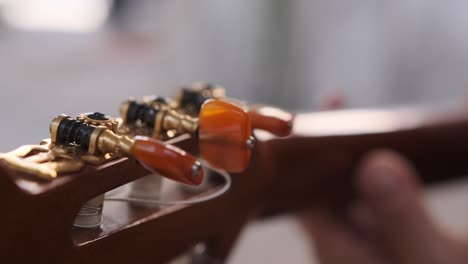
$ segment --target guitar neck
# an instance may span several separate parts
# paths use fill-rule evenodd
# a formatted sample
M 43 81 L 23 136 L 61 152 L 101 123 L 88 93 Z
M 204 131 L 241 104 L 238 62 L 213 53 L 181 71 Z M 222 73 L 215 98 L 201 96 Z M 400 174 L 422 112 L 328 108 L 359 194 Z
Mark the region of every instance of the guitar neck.
M 372 150 L 385 148 L 394 150 L 406 156 L 415 166 L 423 182 L 431 183 L 459 177 L 468 172 L 468 112 L 460 111 L 430 111 L 422 109 L 396 109 L 392 110 L 353 110 L 335 111 L 296 115 L 292 137 L 277 139 L 270 138 L 266 135 L 259 135 L 263 150 L 262 156 L 268 156 L 269 164 L 263 164 L 270 177 L 267 211 L 278 212 L 309 207 L 313 204 L 327 204 L 351 199 L 353 194 L 353 178 L 355 167 L 364 154 Z

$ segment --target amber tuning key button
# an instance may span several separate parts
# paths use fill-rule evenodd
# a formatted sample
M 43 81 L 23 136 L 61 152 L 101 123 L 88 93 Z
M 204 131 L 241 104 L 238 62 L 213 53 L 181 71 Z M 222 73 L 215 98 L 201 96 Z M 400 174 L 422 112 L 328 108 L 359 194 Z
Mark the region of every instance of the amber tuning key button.
M 154 139 L 138 136 L 134 138 L 134 142 L 130 150 L 133 156 L 146 167 L 154 170 L 176 181 L 192 185 L 200 185 L 203 179 L 203 172 L 199 162 L 195 160 L 195 158 L 178 148 L 171 145 L 165 144 Z
M 199 162 L 191 155 L 176 147 L 151 138 L 138 136 L 131 139 L 125 136 L 119 136 L 106 129 L 101 133 L 96 136 L 97 147 L 102 153 L 106 153 L 115 150 L 136 159 L 144 166 L 148 169 L 157 172 L 162 176 L 176 181 L 192 185 L 199 185 L 202 181 L 204 176 L 202 168 Z M 99 127 L 96 129 L 103 129 Z
M 267 131 L 277 136 L 283 137 L 287 136 L 291 133 L 294 115 L 279 108 L 263 105 L 250 105 L 248 113 L 250 117 L 252 124 L 253 128 Z
M 208 100 L 202 105 L 199 117 L 199 124 L 198 131 L 200 150 L 201 156 L 215 167 L 222 168 L 230 172 L 243 172 L 247 167 L 249 162 L 254 141 L 252 135 L 252 130 L 249 116 L 245 110 L 232 103 L 220 100 Z

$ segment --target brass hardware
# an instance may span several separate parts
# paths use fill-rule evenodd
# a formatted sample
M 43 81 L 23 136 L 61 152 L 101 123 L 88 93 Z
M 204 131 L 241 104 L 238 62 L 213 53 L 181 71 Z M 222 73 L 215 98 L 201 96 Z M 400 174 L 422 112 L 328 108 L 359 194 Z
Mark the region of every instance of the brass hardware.
M 185 115 L 181 114 L 174 110 L 170 109 L 171 110 L 167 110 L 162 120 L 162 124 L 160 124 L 162 130 L 166 131 L 171 130 L 175 130 L 179 133 L 187 133 L 194 134 L 198 127 L 198 119 Z
M 202 82 L 197 82 L 192 84 L 188 87 L 188 90 L 189 89 L 197 93 L 206 98 L 215 99 L 222 99 L 226 98 L 226 95 L 225 88 L 221 86 L 216 84 L 212 85 Z M 172 108 L 180 108 L 180 104 L 183 94 L 183 90 L 187 88 L 182 88 L 180 88 L 175 97 L 175 101 Z
M 122 123 L 126 123 L 126 118 L 130 103 L 130 102 L 134 100 L 131 98 L 121 104 L 119 109 L 120 115 L 122 119 Z
M 155 118 L 152 136 L 154 138 L 160 138 L 164 137 L 163 130 L 163 118 L 165 118 L 167 112 L 168 111 L 164 110 L 159 112 L 158 113 Z
M 180 88 L 175 97 L 175 102 L 171 107 L 182 113 L 187 114 L 193 117 L 197 117 L 202 106 L 205 101 L 209 99 L 220 100 L 226 100 L 226 95 L 224 87 L 215 84 L 211 84 L 199 82 Z
M 131 147 L 134 141 L 126 136 L 120 136 L 116 134 L 109 130 L 105 130 L 99 131 L 97 128 L 92 134 L 96 133 L 95 139 L 95 143 L 99 152 L 104 153 L 113 153 L 120 156 L 124 154 L 129 155 Z
M 51 138 L 51 142 L 54 146 L 58 138 L 57 137 L 58 127 L 60 125 L 61 121 L 68 117 L 67 115 L 63 114 L 60 115 L 53 119 L 49 126 Z
M 18 148 L 10 152 L 0 154 L 0 159 L 9 167 L 13 170 L 31 174 L 45 180 L 50 180 L 56 178 L 59 174 L 76 172 L 81 170 L 85 165 L 85 161 L 77 158 L 80 154 L 76 152 L 75 148 L 53 146 L 49 139 L 45 144 L 39 145 L 26 145 Z
M 97 127 L 93 132 L 90 137 L 88 149 L 88 153 L 92 154 L 90 155 L 95 155 L 99 154 L 98 141 L 99 135 L 108 129 L 105 127 Z
M 154 96 L 156 95 L 151 95 L 147 96 L 143 96 L 142 102 L 146 104 L 158 107 L 164 107 L 170 108 L 172 109 L 177 108 L 177 102 L 172 99 L 173 98 Z
M 159 139 L 164 139 L 173 137 L 184 133 L 195 134 L 198 128 L 198 119 L 184 114 L 180 113 L 171 106 L 174 102 L 169 99 L 151 96 L 146 96 L 141 103 L 131 99 L 130 99 L 121 104 L 120 109 L 121 117 L 124 121 L 122 126 L 118 128 L 120 134 L 131 135 L 144 135 Z M 127 132 L 123 132 L 124 128 Z
M 76 120 L 72 120 L 69 116 L 59 116 L 52 121 L 51 132 L 56 138 L 55 140 L 57 144 L 60 136 L 61 144 L 66 143 L 73 145 L 76 144 L 83 146 L 82 150 L 86 150 L 90 155 L 101 156 L 114 156 L 129 155 L 131 146 L 133 144 L 133 140 L 125 136 L 118 135 L 113 130 L 117 131 L 118 124 L 116 120 L 96 112 L 95 113 L 91 113 L 79 115 Z M 61 134 L 59 136 L 59 129 L 60 125 L 62 130 Z
M 227 98 L 226 97 L 225 88 L 219 85 L 208 85 L 208 84 L 201 82 L 197 82 L 199 83 L 193 83 L 192 88 L 198 91 L 204 96 L 208 98 L 217 99 Z M 209 89 L 205 89 L 209 86 L 211 88 Z
M 93 112 L 95 113 L 87 113 L 79 114 L 76 119 L 85 123 L 97 126 L 102 126 L 106 127 L 111 130 L 111 131 L 116 132 L 119 124 L 117 119 L 113 118 L 110 117 L 97 112 Z
M 0 160 L 13 170 L 32 175 L 45 180 L 50 180 L 55 178 L 61 174 L 79 172 L 88 164 L 98 165 L 121 156 L 122 153 L 128 153 L 132 140 L 126 137 L 116 135 L 118 128 L 119 120 L 102 115 L 98 113 L 88 113 L 79 115 L 76 119 L 81 122 L 97 126 L 90 137 L 89 146 L 87 150 L 73 144 L 59 144 L 58 136 L 60 123 L 70 117 L 62 114 L 53 119 L 49 126 L 51 138 L 44 140 L 38 145 L 26 145 L 6 153 L 0 153 Z

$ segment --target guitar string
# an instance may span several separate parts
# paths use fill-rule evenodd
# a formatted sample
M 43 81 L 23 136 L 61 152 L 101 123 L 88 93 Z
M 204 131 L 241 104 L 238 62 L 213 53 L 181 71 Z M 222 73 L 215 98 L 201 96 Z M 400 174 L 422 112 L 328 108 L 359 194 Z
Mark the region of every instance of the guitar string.
M 77 214 L 77 216 L 93 216 L 98 215 L 100 214 L 102 210 L 102 206 L 95 206 L 84 204 L 80 209 L 80 210 Z
M 216 198 L 222 195 L 227 192 L 230 188 L 232 183 L 232 179 L 228 173 L 222 170 L 216 169 L 210 166 L 206 162 L 202 162 L 204 167 L 214 171 L 225 180 L 225 184 L 218 190 L 210 194 L 203 196 L 199 197 L 180 200 L 168 200 L 146 199 L 142 198 L 122 197 L 113 197 L 105 198 L 105 201 L 120 201 L 124 202 L 144 204 L 161 205 L 188 205 L 195 204 L 208 201 Z

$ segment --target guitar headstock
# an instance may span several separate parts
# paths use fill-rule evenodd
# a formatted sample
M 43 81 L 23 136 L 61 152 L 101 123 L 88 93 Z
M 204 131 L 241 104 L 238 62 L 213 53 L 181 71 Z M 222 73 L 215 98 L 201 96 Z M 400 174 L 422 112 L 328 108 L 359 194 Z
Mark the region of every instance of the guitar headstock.
M 164 263 L 184 253 L 195 251 L 216 261 L 225 260 L 242 227 L 251 219 L 297 210 L 346 204 L 353 200 L 352 184 L 354 167 L 364 153 L 376 148 L 390 148 L 407 156 L 421 173 L 424 182 L 432 182 L 467 174 L 468 168 L 465 158 L 468 154 L 468 116 L 465 111 L 458 115 L 443 115 L 441 121 L 416 112 L 382 111 L 344 111 L 293 115 L 286 112 L 231 100 L 221 93 L 224 89 L 216 87 L 217 98 L 204 99 L 196 113 L 176 99 L 159 98 L 155 97 L 125 101 L 121 107 L 122 117 L 114 118 L 98 113 L 87 113 L 74 118 L 62 115 L 54 119 L 50 126 L 51 138 L 36 145 L 28 145 L 11 152 L 0 155 L 0 200 L 8 215 L 0 219 L 0 254 L 19 263 L 28 263 L 35 261 L 54 263 L 131 263 L 137 260 L 142 263 Z M 285 135 L 291 131 L 290 124 L 294 121 L 294 128 L 288 137 L 260 136 L 261 123 L 251 113 L 258 113 L 263 123 L 269 115 L 274 119 L 265 123 L 275 128 L 262 127 L 267 131 Z M 196 157 L 203 159 L 218 169 L 201 169 Z M 201 89 L 197 93 L 207 97 L 212 96 Z M 234 172 L 231 177 L 219 168 Z
M 158 222 L 168 218 L 173 219 L 171 226 L 179 228 L 183 224 L 177 215 L 181 205 L 190 206 L 183 210 L 184 214 L 192 214 L 200 202 L 211 200 L 226 192 L 231 184 L 230 176 L 214 169 L 203 169 L 194 156 L 200 156 L 212 166 L 234 172 L 243 172 L 248 166 L 255 143 L 249 115 L 242 106 L 222 100 L 205 101 L 199 116 L 190 116 L 162 101 L 151 100 L 151 104 L 129 101 L 123 104 L 122 118 L 113 118 L 97 112 L 81 114 L 75 118 L 65 115 L 59 115 L 50 122 L 50 138 L 38 145 L 24 146 L 11 152 L 0 155 L 0 170 L 4 175 L 1 195 L 8 195 L 19 209 L 14 211 L 13 217 L 1 220 L 5 226 L 16 224 L 27 230 L 42 229 L 37 235 L 49 234 L 60 238 L 47 245 L 36 246 L 33 253 L 40 259 L 48 257 L 47 247 L 61 248 L 67 254 L 87 256 L 104 241 L 125 230 L 133 229 L 133 223 L 154 222 L 154 215 L 158 215 Z M 136 196 L 135 188 L 146 189 L 150 186 L 160 186 L 161 176 L 188 185 L 203 185 L 197 190 L 178 185 L 167 194 L 167 188 L 148 190 L 157 194 L 150 199 Z M 21 262 L 29 257 L 18 254 L 14 243 L 4 247 Z M 113 189 L 131 182 L 129 194 L 116 193 Z M 59 212 L 44 210 L 48 206 L 64 208 Z M 33 247 L 34 241 L 24 241 L 23 246 Z M 4 237 L 8 240 L 15 234 L 7 233 Z M 203 181 L 205 171 L 209 179 Z M 164 227 L 167 232 L 173 227 Z M 200 231 L 205 230 L 206 221 Z M 167 252 L 175 252 L 173 247 Z M 18 200 L 14 197 L 26 197 Z M 54 219 L 62 219 L 59 223 Z M 157 177 L 151 174 L 157 172 Z

